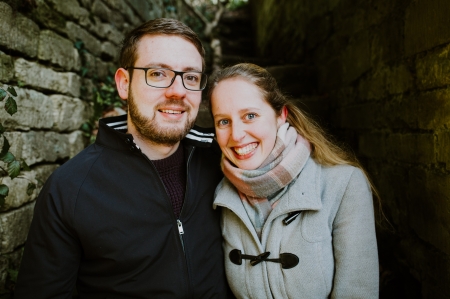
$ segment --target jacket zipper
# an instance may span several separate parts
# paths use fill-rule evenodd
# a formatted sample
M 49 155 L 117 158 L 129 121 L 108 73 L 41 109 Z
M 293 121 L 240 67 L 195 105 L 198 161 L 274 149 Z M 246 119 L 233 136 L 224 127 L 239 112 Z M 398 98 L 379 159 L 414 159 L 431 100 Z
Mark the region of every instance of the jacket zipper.
M 178 219 L 175 219 L 177 224 L 178 230 L 179 235 L 182 249 L 185 260 L 185 264 L 188 278 L 188 297 L 186 298 L 191 298 L 191 287 L 190 276 L 188 267 L 186 254 L 185 250 L 183 237 L 184 233 L 184 229 L 181 220 L 180 220 L 186 199 L 186 195 L 188 190 L 188 186 L 189 164 L 192 156 L 195 149 L 195 145 L 189 154 L 188 159 L 186 165 L 186 172 L 187 170 L 186 179 L 186 189 L 182 209 L 181 207 L 180 215 Z M 140 151 L 141 155 L 143 155 L 147 160 L 153 169 L 158 175 L 159 182 L 162 184 L 166 193 L 167 197 L 169 197 L 167 189 L 159 175 L 157 170 L 156 168 L 151 161 L 145 154 Z M 169 199 L 169 203 L 171 206 L 170 197 Z M 180 142 L 179 146 L 183 146 Z

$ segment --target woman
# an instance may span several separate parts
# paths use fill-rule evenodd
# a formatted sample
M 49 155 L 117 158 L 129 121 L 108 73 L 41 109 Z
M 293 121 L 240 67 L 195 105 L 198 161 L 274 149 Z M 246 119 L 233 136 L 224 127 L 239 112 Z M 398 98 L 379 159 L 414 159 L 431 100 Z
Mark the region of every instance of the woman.
M 281 94 L 273 77 L 264 69 L 252 64 L 239 64 L 222 70 L 213 80 L 210 92 L 210 104 L 215 125 L 217 141 L 223 153 L 222 166 L 225 177 L 217 188 L 214 205 L 222 207 L 222 230 L 224 241 L 226 272 L 231 289 L 238 298 L 378 298 L 378 261 L 371 185 L 357 161 L 338 147 L 327 140 L 322 130 Z

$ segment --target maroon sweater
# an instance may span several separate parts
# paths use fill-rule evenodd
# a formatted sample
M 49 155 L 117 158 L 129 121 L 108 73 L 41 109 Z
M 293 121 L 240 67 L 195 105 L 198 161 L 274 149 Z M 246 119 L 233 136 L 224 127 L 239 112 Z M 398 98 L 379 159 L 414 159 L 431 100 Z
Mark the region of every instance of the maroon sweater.
M 175 153 L 168 157 L 160 160 L 152 160 L 152 162 L 158 171 L 159 175 L 162 180 L 170 198 L 175 216 L 179 218 L 184 200 L 186 184 L 186 164 L 185 162 L 183 146 L 180 144 L 178 148 Z

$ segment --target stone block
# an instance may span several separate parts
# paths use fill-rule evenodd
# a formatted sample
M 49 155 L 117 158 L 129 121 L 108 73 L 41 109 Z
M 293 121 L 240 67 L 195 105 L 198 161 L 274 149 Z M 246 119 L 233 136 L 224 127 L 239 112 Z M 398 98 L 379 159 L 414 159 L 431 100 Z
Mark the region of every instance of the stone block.
M 66 31 L 69 38 L 72 42 L 82 41 L 84 44 L 84 46 L 88 51 L 96 56 L 100 56 L 101 52 L 101 45 L 100 41 L 99 41 L 87 31 L 76 24 L 72 22 L 68 21 L 66 24 Z
M 416 62 L 417 78 L 417 82 L 419 89 L 423 90 L 428 89 L 432 89 L 446 86 L 450 84 L 450 62 L 449 57 L 450 46 L 446 46 L 446 47 L 435 50 L 429 52 L 423 57 L 417 58 Z
M 42 89 L 70 95 L 75 97 L 79 97 L 80 91 L 80 78 L 77 74 L 70 72 L 58 72 L 34 62 L 30 62 L 24 59 L 20 58 L 15 61 L 15 75 L 18 80 L 23 82 L 25 86 L 30 86 L 38 89 Z
M 380 25 L 371 27 L 370 47 L 371 55 L 371 63 L 374 68 L 381 64 L 391 64 L 391 62 L 397 62 L 402 58 L 403 52 L 403 20 L 396 15 L 395 15 L 383 21 Z
M 387 156 L 396 161 L 414 164 L 423 164 L 428 165 L 436 162 L 436 157 L 435 138 L 433 134 L 429 133 L 427 134 L 423 133 L 408 133 L 404 134 L 396 133 L 387 136 L 386 141 L 386 150 Z
M 127 21 L 135 25 L 137 20 L 140 24 L 140 22 L 137 18 L 136 15 L 126 1 L 120 0 L 104 0 L 104 1 L 108 6 L 121 13 L 124 15 Z M 141 1 L 144 2 L 146 1 Z
M 336 111 L 336 117 L 340 128 L 346 128 L 354 130 L 363 129 L 373 129 L 374 127 L 378 127 L 382 125 L 380 118 L 382 109 L 380 104 L 376 102 L 368 102 L 365 103 L 343 107 L 338 111 Z
M 84 8 L 80 6 L 78 1 L 76 0 L 65 0 L 63 1 L 59 0 L 46 0 L 46 1 L 50 7 L 64 16 L 69 19 L 73 19 L 77 20 L 81 17 L 88 14 L 90 13 Z
M 11 130 L 25 130 L 27 131 L 31 129 L 50 129 L 53 125 L 53 107 L 51 99 L 46 95 L 40 92 L 34 90 L 15 87 L 17 94 L 16 101 L 18 108 L 17 113 L 11 116 L 2 109 L 0 109 L 0 118 L 4 127 Z M 0 85 L 0 86 L 7 90 L 7 86 Z
M 397 65 L 390 68 L 389 71 L 387 80 L 386 84 L 388 93 L 392 95 L 393 94 L 399 94 L 404 93 L 412 89 L 413 85 L 413 78 L 411 73 L 408 68 L 404 65 Z
M 57 164 L 50 164 L 46 165 L 40 165 L 35 167 L 30 171 L 22 171 L 20 177 L 12 180 L 8 177 L 2 178 L 2 183 L 7 185 L 9 188 L 9 193 L 5 200 L 5 204 L 1 207 L 0 211 L 6 211 L 12 209 L 17 208 L 23 205 L 36 199 L 44 183 L 50 175 L 59 165 Z M 31 194 L 27 194 L 27 187 L 29 183 L 34 183 L 37 187 Z
M 36 22 L 43 28 L 51 29 L 57 32 L 61 33 L 65 33 L 65 27 L 66 19 L 59 13 L 49 6 L 45 0 L 35 0 L 37 7 L 33 11 L 33 17 Z
M 403 129 L 406 127 L 413 129 L 435 130 L 447 126 L 450 120 L 450 101 L 448 101 L 450 94 L 450 89 L 443 89 L 423 93 L 416 96 L 401 96 L 389 102 L 385 105 L 383 113 L 387 126 L 398 129 Z
M 141 21 L 146 21 L 150 19 L 150 14 L 153 9 L 152 5 L 149 1 L 133 0 L 127 0 L 128 2 L 134 10 L 134 11 L 141 19 Z M 162 15 L 162 11 L 158 13 Z
M 49 30 L 43 30 L 40 35 L 39 47 L 38 54 L 38 59 L 45 61 L 48 61 L 53 64 L 63 68 L 69 71 L 77 71 L 80 69 L 81 63 L 78 52 L 71 41 L 67 39 L 62 37 L 55 33 Z
M 373 159 L 384 159 L 386 156 L 386 134 L 379 132 L 373 132 L 369 133 L 364 133 L 359 135 L 359 139 L 358 148 L 359 149 L 358 156 L 362 156 L 367 157 Z
M 54 129 L 61 132 L 64 131 L 73 131 L 79 129 L 82 124 L 87 121 L 90 117 L 89 109 L 89 105 L 79 99 L 65 96 L 61 95 L 53 95 L 49 97 L 53 104 L 53 109 Z
M 10 289 L 6 289 L 7 286 L 5 285 L 6 279 L 9 276 L 8 271 L 10 269 L 18 270 L 19 268 L 22 257 L 23 251 L 22 249 L 17 249 L 19 250 L 16 250 L 11 253 L 0 255 L 0 293 L 7 293 L 11 290 Z
M 405 54 L 408 56 L 425 51 L 439 45 L 450 42 L 450 30 L 447 29 L 450 27 L 450 7 L 447 0 L 418 0 L 411 2 L 406 11 L 405 20 Z
M 1 14 L 0 23 L 0 46 L 12 50 L 20 52 L 29 57 L 36 57 L 38 48 L 39 34 L 39 26 L 31 20 L 16 12 L 13 13 L 12 8 L 4 2 L 0 2 L 0 16 Z
M 409 188 L 406 190 L 410 201 L 408 207 L 409 223 L 411 227 L 421 239 L 432 245 L 447 255 L 450 255 L 450 219 L 448 215 L 450 208 L 450 195 L 448 191 L 450 190 L 450 175 L 446 174 L 438 174 L 426 169 L 412 169 L 410 175 Z
M 105 58 L 109 60 L 116 61 L 118 60 L 118 53 L 119 49 L 117 45 L 115 45 L 110 42 L 106 41 L 107 42 L 103 42 L 101 46 L 101 50 L 102 58 Z
M 12 57 L 0 51 L 0 82 L 7 82 L 9 81 L 13 78 L 14 74 L 14 67 Z
M 370 69 L 371 65 L 370 40 L 369 31 L 363 31 L 353 37 L 352 37 L 350 42 L 346 49 L 343 52 L 341 57 L 343 70 L 343 81 L 349 83 L 360 77 L 364 73 Z
M 124 35 L 117 28 L 112 25 L 108 23 L 100 23 L 98 26 L 97 33 L 101 38 L 106 39 L 107 39 L 113 43 L 117 46 L 121 44 L 124 38 Z
M 450 171 L 450 132 L 448 129 L 440 131 L 437 134 L 437 158 L 438 162 L 443 163 L 444 163 L 447 171 Z
M 80 90 L 81 95 L 80 97 L 84 100 L 90 102 L 92 102 L 93 101 L 95 86 L 92 80 L 87 78 L 83 78 L 82 81 L 81 92 Z
M 116 11 L 115 11 L 111 9 L 107 6 L 100 0 L 95 0 L 92 5 L 92 13 L 99 17 L 105 22 L 111 23 L 116 27 L 120 29 L 122 29 L 125 22 L 125 21 L 122 15 Z
M 0 241 L 1 247 L 0 252 L 1 254 L 8 253 L 12 252 L 15 248 L 25 243 L 33 215 L 34 203 L 31 203 L 20 208 L 0 215 Z
M 83 149 L 85 145 L 81 131 L 75 131 L 69 134 L 61 134 L 50 131 L 31 131 L 29 132 L 9 132 L 5 133 L 6 138 L 8 139 L 11 146 L 10 151 L 14 154 L 17 159 L 24 159 L 27 164 L 31 166 L 37 163 L 46 162 L 54 162 L 58 160 L 64 160 L 74 156 Z
M 386 66 L 381 66 L 376 69 L 368 75 L 363 78 L 359 81 L 358 90 L 358 94 L 361 99 L 378 100 L 386 97 L 387 93 L 387 85 L 389 74 L 389 68 Z

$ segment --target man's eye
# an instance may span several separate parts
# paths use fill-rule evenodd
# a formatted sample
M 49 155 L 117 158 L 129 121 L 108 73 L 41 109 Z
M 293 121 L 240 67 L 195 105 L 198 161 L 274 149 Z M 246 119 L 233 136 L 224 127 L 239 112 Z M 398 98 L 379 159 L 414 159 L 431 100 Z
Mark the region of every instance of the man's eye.
M 148 77 L 155 78 L 161 78 L 166 76 L 165 72 L 164 72 L 160 70 L 149 70 L 148 73 Z
M 199 76 L 195 74 L 185 74 L 184 79 L 185 82 L 196 83 L 200 80 Z

